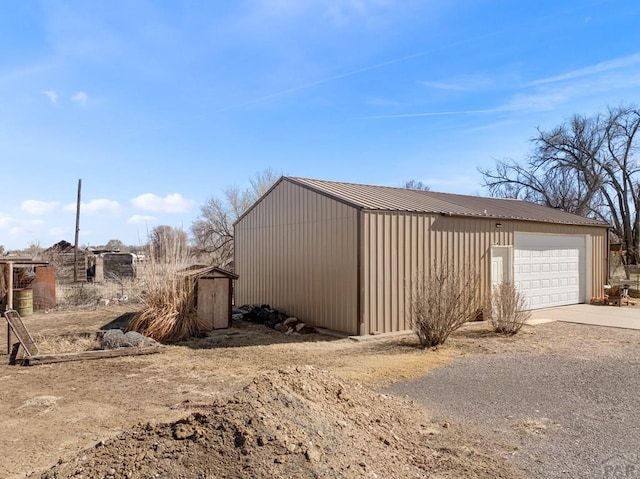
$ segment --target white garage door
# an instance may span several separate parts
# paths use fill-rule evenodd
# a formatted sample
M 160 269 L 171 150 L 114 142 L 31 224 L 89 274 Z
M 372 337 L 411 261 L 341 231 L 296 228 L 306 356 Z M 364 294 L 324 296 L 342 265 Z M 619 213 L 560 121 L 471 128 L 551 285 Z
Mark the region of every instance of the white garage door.
M 543 235 L 539 234 L 515 233 L 514 258 L 514 283 L 517 289 L 526 295 L 529 308 L 533 309 L 574 304 L 585 302 L 586 267 L 585 236 Z

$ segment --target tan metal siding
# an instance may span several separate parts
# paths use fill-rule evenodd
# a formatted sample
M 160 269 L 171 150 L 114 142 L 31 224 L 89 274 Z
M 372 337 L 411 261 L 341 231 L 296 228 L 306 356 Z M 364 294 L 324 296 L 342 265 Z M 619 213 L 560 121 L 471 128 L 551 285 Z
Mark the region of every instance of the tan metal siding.
M 235 271 L 239 276 L 235 291 L 236 304 L 269 304 L 314 325 L 356 334 L 358 330 L 357 279 L 357 246 L 358 232 L 357 209 L 289 182 L 282 181 L 235 225 Z
M 412 283 L 421 271 L 428 271 L 434 261 L 446 256 L 452 259 L 456 267 L 463 268 L 468 265 L 476 265 L 479 271 L 481 295 L 490 289 L 490 248 L 492 244 L 513 245 L 514 231 L 553 234 L 578 234 L 591 236 L 591 289 L 593 297 L 601 295 L 606 278 L 606 228 L 573 226 L 516 221 L 504 221 L 412 213 L 363 211 L 362 268 L 362 307 L 364 323 L 361 334 L 406 330 L 411 328 L 409 313 Z

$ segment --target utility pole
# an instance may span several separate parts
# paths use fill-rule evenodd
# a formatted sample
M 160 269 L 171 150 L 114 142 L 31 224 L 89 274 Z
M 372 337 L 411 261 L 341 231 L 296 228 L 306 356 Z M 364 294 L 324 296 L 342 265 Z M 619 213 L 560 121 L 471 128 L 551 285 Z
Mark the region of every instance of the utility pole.
M 76 218 L 75 234 L 74 255 L 74 282 L 78 282 L 78 252 L 79 232 L 80 230 L 79 225 L 80 217 L 81 195 L 81 188 L 82 180 L 79 178 L 78 183 L 77 199 Z

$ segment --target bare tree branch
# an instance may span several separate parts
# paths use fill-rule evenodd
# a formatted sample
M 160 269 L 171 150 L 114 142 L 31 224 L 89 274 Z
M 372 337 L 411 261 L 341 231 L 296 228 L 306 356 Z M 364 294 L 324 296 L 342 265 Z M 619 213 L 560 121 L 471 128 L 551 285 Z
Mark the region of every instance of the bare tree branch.
M 484 185 L 493 196 L 523 199 L 582 215 L 600 219 L 610 223 L 616 236 L 623 242 L 630 262 L 637 263 L 640 258 L 640 164 L 638 160 L 640 121 L 640 110 L 635 106 L 608 108 L 606 114 L 597 114 L 591 117 L 576 115 L 561 125 L 549 131 L 538 130 L 537 136 L 532 140 L 535 146 L 532 155 L 523 163 L 507 160 L 497 161 L 494 170 L 479 170 L 484 178 Z
M 234 186 L 225 189 L 221 197 L 212 197 L 201 206 L 200 215 L 190 228 L 194 238 L 194 248 L 196 253 L 210 255 L 214 263 L 220 266 L 226 266 L 233 258 L 233 224 L 236 220 L 240 216 L 277 181 L 280 175 L 269 168 L 254 175 L 250 180 L 250 187 L 244 191 Z

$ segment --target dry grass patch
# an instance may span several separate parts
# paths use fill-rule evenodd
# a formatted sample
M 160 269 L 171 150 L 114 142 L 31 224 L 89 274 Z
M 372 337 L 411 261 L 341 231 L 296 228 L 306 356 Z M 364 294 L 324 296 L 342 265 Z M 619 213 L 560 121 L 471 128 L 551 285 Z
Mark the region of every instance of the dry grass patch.
M 88 351 L 100 348 L 100 344 L 95 335 L 87 336 L 77 335 L 54 336 L 39 334 L 35 334 L 34 339 L 41 353 L 55 354 L 59 353 L 76 352 Z
M 448 364 L 461 354 L 456 348 L 444 346 L 428 350 L 418 348 L 418 339 L 412 335 L 401 338 L 382 338 L 369 341 L 357 342 L 347 339 L 337 339 L 316 334 L 299 336 L 300 341 L 291 341 L 292 337 L 275 332 L 272 343 L 264 343 L 265 335 L 269 336 L 272 331 L 264 326 L 235 321 L 235 326 L 226 330 L 225 335 L 217 331 L 204 338 L 192 340 L 169 347 L 166 352 L 148 359 L 151 363 L 147 370 L 174 372 L 185 378 L 190 377 L 215 381 L 217 377 L 229 383 L 260 371 L 272 370 L 296 364 L 311 365 L 329 371 L 343 379 L 352 380 L 374 387 L 384 386 L 397 381 L 415 379 L 434 369 Z M 274 342 L 280 338 L 285 342 Z M 207 349 L 200 345 L 211 345 Z M 217 341 L 211 342 L 213 336 Z

